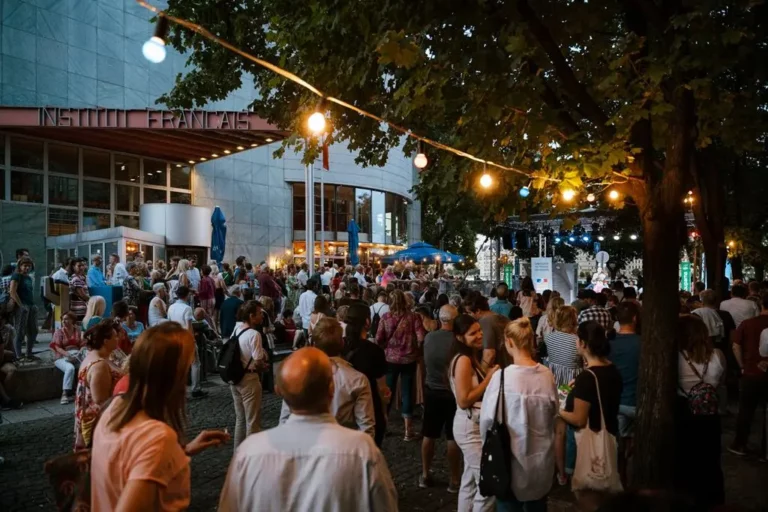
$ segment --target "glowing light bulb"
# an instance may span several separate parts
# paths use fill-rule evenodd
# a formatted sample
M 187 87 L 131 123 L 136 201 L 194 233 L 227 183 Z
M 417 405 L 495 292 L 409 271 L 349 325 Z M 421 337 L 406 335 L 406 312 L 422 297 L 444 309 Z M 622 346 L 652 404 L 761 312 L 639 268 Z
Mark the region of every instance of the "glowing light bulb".
M 324 115 L 319 112 L 315 112 L 309 117 L 308 122 L 308 126 L 311 132 L 315 134 L 320 133 L 325 130 L 326 124 L 326 120 Z
M 530 190 L 528 186 L 525 186 L 521 188 L 519 192 L 519 195 L 524 198 L 528 197 L 530 194 Z
M 153 36 L 142 45 L 142 52 L 145 58 L 149 61 L 156 64 L 163 62 L 165 60 L 167 53 L 164 40 L 157 36 Z
M 613 239 L 616 241 L 620 240 L 620 236 L 619 235 L 615 235 L 614 234 Z
M 485 173 L 481 176 L 480 181 L 480 185 L 484 188 L 490 188 L 493 184 L 493 180 L 492 178 L 489 174 Z
M 591 203 L 595 201 L 596 198 L 594 194 L 592 193 L 591 193 L 587 195 L 587 201 Z
M 575 190 L 569 189 L 564 189 L 562 193 L 562 198 L 567 202 L 573 200 L 576 194 Z
M 414 159 L 414 165 L 419 169 L 424 169 L 428 164 L 428 160 L 425 154 L 421 153 L 418 153 Z
M 728 246 L 732 248 L 735 246 L 735 243 L 732 239 L 730 242 L 729 240 Z
M 638 236 L 636 234 L 632 234 L 631 236 L 630 234 L 630 239 L 634 241 L 635 240 L 637 240 Z
M 609 199 L 614 201 L 619 199 L 620 195 L 618 191 L 616 190 L 611 190 L 608 195 Z
M 601 235 L 597 237 L 598 239 L 598 241 L 604 241 L 605 239 L 605 237 Z

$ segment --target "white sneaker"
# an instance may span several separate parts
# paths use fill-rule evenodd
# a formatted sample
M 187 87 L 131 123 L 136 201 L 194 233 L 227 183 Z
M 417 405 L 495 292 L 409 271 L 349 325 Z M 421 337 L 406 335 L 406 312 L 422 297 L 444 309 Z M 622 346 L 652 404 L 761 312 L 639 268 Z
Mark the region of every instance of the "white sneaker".
M 66 392 L 62 394 L 62 395 L 60 403 L 63 404 L 68 404 L 70 403 L 70 399 L 66 393 Z

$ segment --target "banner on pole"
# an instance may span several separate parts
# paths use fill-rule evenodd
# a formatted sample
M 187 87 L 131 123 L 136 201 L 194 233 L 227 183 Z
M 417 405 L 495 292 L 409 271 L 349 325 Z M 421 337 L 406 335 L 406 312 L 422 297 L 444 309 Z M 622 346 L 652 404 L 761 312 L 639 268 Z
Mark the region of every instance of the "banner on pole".
M 542 293 L 547 289 L 551 290 L 553 285 L 552 258 L 531 258 L 531 275 L 536 293 Z

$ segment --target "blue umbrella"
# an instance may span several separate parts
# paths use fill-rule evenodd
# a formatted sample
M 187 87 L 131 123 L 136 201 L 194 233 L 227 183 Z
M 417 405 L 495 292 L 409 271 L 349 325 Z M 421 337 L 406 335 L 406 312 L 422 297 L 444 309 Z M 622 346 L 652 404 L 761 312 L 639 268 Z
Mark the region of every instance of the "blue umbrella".
M 412 260 L 416 263 L 434 263 L 437 261 L 444 263 L 457 263 L 463 261 L 463 257 L 438 249 L 431 245 L 423 242 L 417 242 L 407 248 L 388 256 L 382 258 L 382 263 L 391 263 L 395 261 L 408 261 Z
M 224 214 L 220 208 L 216 206 L 211 217 L 212 230 L 211 241 L 210 257 L 220 265 L 223 259 L 226 245 L 226 234 L 227 230 L 226 223 L 226 219 Z
M 357 253 L 359 244 L 359 238 L 358 234 L 360 230 L 354 219 L 349 221 L 347 229 L 348 236 L 349 254 L 350 263 L 353 265 L 357 265 L 359 262 L 359 257 Z

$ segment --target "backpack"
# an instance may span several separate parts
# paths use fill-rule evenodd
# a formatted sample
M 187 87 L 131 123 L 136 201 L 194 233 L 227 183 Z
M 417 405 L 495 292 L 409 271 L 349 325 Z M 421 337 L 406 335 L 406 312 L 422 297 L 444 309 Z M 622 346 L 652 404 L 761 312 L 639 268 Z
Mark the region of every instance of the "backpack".
M 695 367 L 685 354 L 681 352 L 681 354 L 700 382 L 694 385 L 687 394 L 680 386 L 687 399 L 689 409 L 692 414 L 696 416 L 701 415 L 714 415 L 718 414 L 718 397 L 715 387 L 703 380 L 703 375 L 706 375 L 709 363 L 706 363 L 702 375 L 697 371 Z
M 383 303 L 378 310 L 374 309 L 374 314 L 372 319 L 370 328 L 369 332 L 369 336 L 375 339 L 378 329 L 381 317 L 379 313 L 383 307 Z
M 217 363 L 217 369 L 220 376 L 224 382 L 233 385 L 237 385 L 242 380 L 246 373 L 246 369 L 253 359 L 244 368 L 241 360 L 241 349 L 239 343 L 239 337 L 245 332 L 251 330 L 251 327 L 243 329 L 239 334 L 233 336 L 225 342 L 221 349 Z

